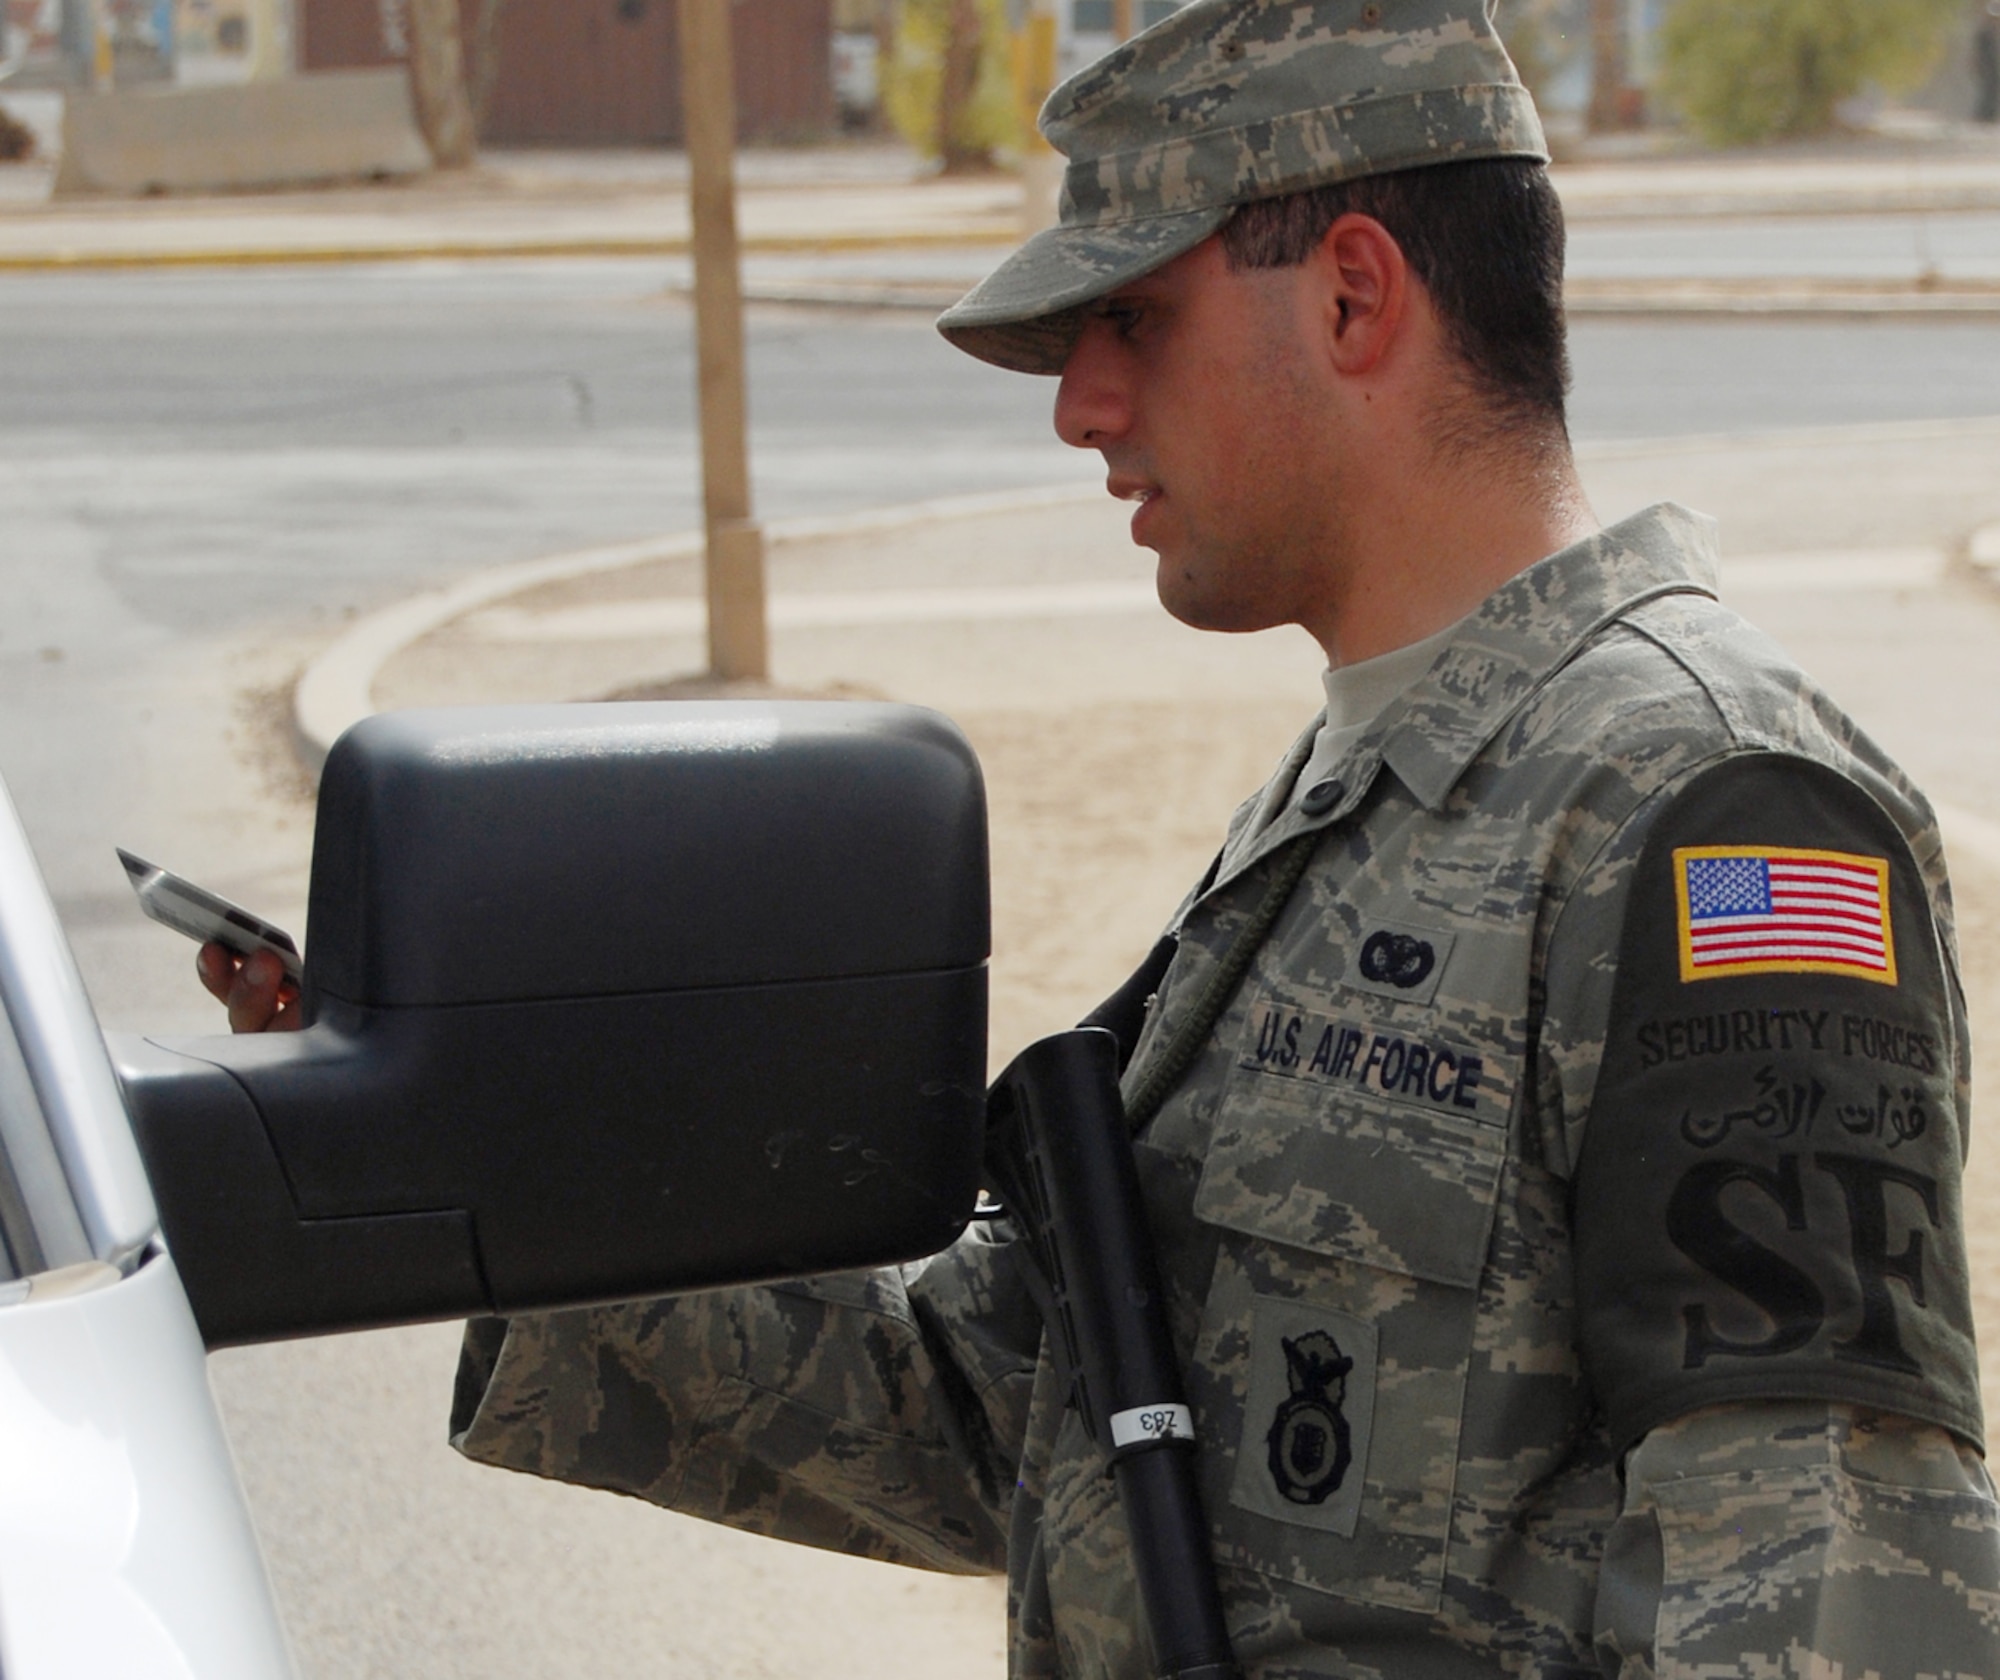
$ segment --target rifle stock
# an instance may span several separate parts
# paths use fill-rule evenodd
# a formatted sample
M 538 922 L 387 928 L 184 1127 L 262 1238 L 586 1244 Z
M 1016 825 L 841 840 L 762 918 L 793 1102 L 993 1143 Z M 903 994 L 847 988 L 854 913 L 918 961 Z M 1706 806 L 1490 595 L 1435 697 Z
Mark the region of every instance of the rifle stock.
M 1108 1454 L 1131 1540 L 1134 1565 L 1160 1680 L 1235 1680 L 1238 1674 L 1224 1624 L 1207 1529 L 1194 1479 L 1195 1434 L 1174 1351 L 1118 1085 L 1119 1045 L 1111 1031 L 1087 1027 L 1041 1039 L 1019 1055 L 997 1079 L 988 1094 L 986 1171 L 1030 1252 L 1029 1283 L 1047 1328 L 1050 1347 L 1093 1441 Z

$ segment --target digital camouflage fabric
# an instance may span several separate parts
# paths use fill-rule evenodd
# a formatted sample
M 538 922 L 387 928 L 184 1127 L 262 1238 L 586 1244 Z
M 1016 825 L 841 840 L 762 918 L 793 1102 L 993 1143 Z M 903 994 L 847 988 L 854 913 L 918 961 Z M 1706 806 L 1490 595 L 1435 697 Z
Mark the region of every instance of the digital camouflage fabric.
M 1199 1435 L 1201 1488 L 1233 1640 L 1249 1676 L 1278 1677 L 2000 1675 L 2000 1522 L 1982 1461 L 1956 1205 L 1969 1076 L 1948 891 L 1931 814 L 1899 772 L 1776 648 L 1716 603 L 1706 524 L 1666 506 L 1534 565 L 1493 595 L 1313 792 L 1252 836 L 1245 804 L 1220 871 L 1175 917 L 1179 943 L 1126 1074 L 1128 1103 L 1295 845 L 1313 858 L 1212 1031 L 1134 1146 Z M 743 1528 L 927 1568 L 1009 1571 L 1012 1674 L 1137 1679 L 1151 1672 L 1114 1488 L 1050 1366 L 1003 1227 L 901 1271 L 487 1324 L 469 1332 L 452 1434 L 470 1458 L 621 1491 Z M 1681 979 L 1679 907 L 1647 889 L 1646 847 L 1772 849 L 1704 779 L 1741 758 L 1837 784 L 1845 829 L 1822 851 L 1881 858 L 1899 980 L 1800 969 Z M 1796 1150 L 1865 1158 L 1885 1192 L 1856 1199 L 1826 1171 L 1793 1225 L 1782 1139 L 1752 1111 L 1705 1151 L 1710 1106 L 1630 1078 L 1619 1059 L 1726 987 L 1753 980 L 1768 1010 L 1830 1008 L 1813 989 L 1851 981 L 1907 1057 L 1927 1045 L 1920 1136 L 1860 1135 L 1871 1055 L 1804 1050 L 1781 1071 L 1828 1090 Z M 1601 1132 L 1617 1150 L 1674 1145 L 1661 1170 L 1682 1174 L 1745 1149 L 1704 1239 L 1619 1187 L 1595 1206 L 1584 1174 Z M 1639 1344 L 1645 1369 L 1681 1381 L 1695 1308 L 1706 1314 L 1701 1368 L 1747 1375 L 1724 1396 L 1691 1380 L 1624 1457 L 1604 1400 Z M 1603 1315 L 1580 1296 L 1576 1254 L 1597 1232 L 1655 1259 L 1637 1322 Z M 1613 1007 L 1621 948 L 1663 925 L 1669 1011 Z M 1821 1379 L 1843 1345 L 1880 1351 L 1883 1301 L 1907 1363 L 1865 1394 Z M 1817 1312 L 1772 1317 L 1781 1300 L 1787 1267 L 1819 1293 Z M 1736 1051 L 1731 1085 L 1758 1086 L 1760 1034 Z M 1935 1180 L 1936 1220 L 1899 1174 Z M 1310 731 L 1276 773 L 1288 784 L 1308 755 Z
M 1000 366 L 1035 373 L 1059 373 L 1077 329 L 1077 307 L 1170 261 L 1216 231 L 1238 204 L 1361 177 L 1444 162 L 1499 157 L 1547 158 L 1542 126 L 1480 0 L 1196 0 L 1059 86 L 1044 106 L 1039 126 L 1068 161 L 1057 226 L 1034 237 L 939 320 L 939 328 L 957 347 Z

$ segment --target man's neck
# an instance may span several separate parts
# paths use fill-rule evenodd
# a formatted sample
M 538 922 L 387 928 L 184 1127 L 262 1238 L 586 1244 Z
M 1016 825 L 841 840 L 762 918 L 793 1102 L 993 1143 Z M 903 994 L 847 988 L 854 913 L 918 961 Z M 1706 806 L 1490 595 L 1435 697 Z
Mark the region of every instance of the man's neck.
M 1504 583 L 1541 559 L 1591 535 L 1599 528 L 1565 446 L 1511 451 L 1504 460 L 1485 450 L 1429 462 L 1418 474 L 1385 475 L 1382 482 L 1406 485 L 1403 496 L 1356 498 L 1346 537 L 1342 590 L 1318 621 L 1305 627 L 1321 642 L 1331 666 L 1354 664 L 1421 640 L 1468 615 Z

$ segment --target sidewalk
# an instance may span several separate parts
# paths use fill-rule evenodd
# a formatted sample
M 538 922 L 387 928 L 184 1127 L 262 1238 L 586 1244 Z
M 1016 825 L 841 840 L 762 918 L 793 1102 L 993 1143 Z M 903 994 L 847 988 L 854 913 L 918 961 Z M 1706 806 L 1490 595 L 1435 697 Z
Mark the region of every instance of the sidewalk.
M 612 152 L 490 152 L 473 171 L 398 184 L 356 185 L 303 193 L 48 201 L 48 165 L 0 165 L 0 272 L 112 267 L 567 256 L 683 257 L 689 246 L 684 157 L 664 150 Z M 936 307 L 977 279 L 1023 232 L 1022 190 L 1016 177 L 936 178 L 904 147 L 872 142 L 792 150 L 747 150 L 739 155 L 739 213 L 749 297 L 801 302 Z M 1888 138 L 1717 155 L 1597 155 L 1553 171 L 1578 243 L 1650 224 L 1716 225 L 1720 237 L 1774 217 L 1937 216 L 2000 212 L 2000 132 L 1958 130 L 1923 139 Z M 1960 312 L 2000 311 L 2000 271 L 1976 266 L 1966 274 L 1915 259 L 1888 274 L 1865 263 L 1722 278 L 1680 272 L 1579 274 L 1571 292 L 1577 310 Z
M 776 680 L 796 692 L 878 693 L 961 711 L 1174 702 L 1189 690 L 1297 711 L 1316 691 L 1317 652 L 1296 632 L 1244 637 L 1201 636 L 1172 622 L 1156 604 L 1152 556 L 1129 542 L 1129 508 L 1088 485 L 963 497 L 767 526 L 769 615 Z M 1780 623 L 1820 597 L 1951 595 L 2000 604 L 2000 483 L 1990 468 L 2000 445 L 2000 419 L 1584 445 L 1578 457 L 1594 507 L 1609 521 L 1661 497 L 1682 500 L 1722 520 L 1725 595 L 1743 594 Z M 700 534 L 684 533 L 499 568 L 394 605 L 350 627 L 303 675 L 294 718 L 304 753 L 316 762 L 334 736 L 370 710 L 422 705 L 632 698 L 686 681 L 705 665 Z M 2000 778 L 1989 799 L 2000 812 Z

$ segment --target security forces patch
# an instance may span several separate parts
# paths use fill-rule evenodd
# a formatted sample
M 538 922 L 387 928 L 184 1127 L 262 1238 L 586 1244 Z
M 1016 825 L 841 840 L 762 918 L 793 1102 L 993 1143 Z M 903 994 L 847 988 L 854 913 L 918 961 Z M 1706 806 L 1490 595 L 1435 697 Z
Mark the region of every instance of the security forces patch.
M 1234 1505 L 1266 1517 L 1350 1537 L 1357 1527 L 1374 1411 L 1377 1353 L 1376 1328 L 1346 1315 L 1301 1303 L 1258 1296 L 1254 1303 L 1248 1394 L 1231 1495 Z
M 1976 1445 L 1982 1440 L 1959 1179 L 1964 1137 L 1955 1084 L 1951 990 L 1921 873 L 1900 830 L 1863 789 L 1823 766 L 1762 752 L 1731 759 L 1696 776 L 1653 821 L 1632 875 L 1601 1065 L 1573 1191 L 1576 1271 L 1584 1364 L 1621 1446 L 1668 1418 L 1703 1405 L 1769 1397 L 1813 1398 L 1891 1410 L 1944 1425 Z M 1789 930 L 1768 926 L 1780 867 L 1839 868 L 1840 953 L 1796 952 Z M 1690 964 L 1690 933 L 1707 909 L 1722 919 L 1748 917 L 1746 944 Z
M 1365 923 L 1353 948 L 1344 981 L 1353 988 L 1400 1001 L 1426 1005 L 1432 1002 L 1455 941 L 1451 933 L 1408 925 L 1373 921 Z

